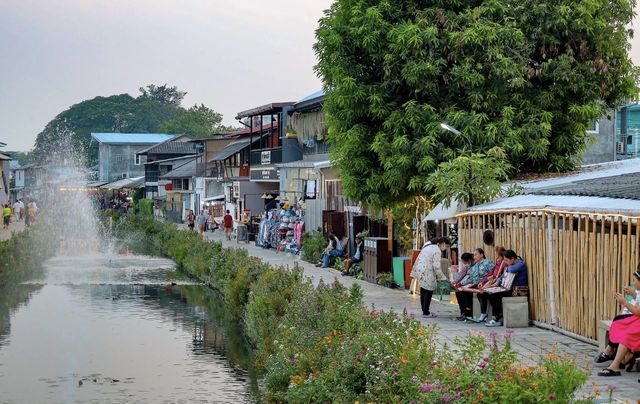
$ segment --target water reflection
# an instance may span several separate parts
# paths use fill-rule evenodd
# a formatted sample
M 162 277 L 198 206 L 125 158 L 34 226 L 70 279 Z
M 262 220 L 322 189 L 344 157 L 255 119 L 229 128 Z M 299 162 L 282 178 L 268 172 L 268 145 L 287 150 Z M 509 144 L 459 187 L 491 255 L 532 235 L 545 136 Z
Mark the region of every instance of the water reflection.
M 256 379 L 251 370 L 251 353 L 237 325 L 230 319 L 222 301 L 202 285 L 166 281 L 171 269 L 158 269 L 159 262 L 150 257 L 123 257 L 103 257 L 94 264 L 81 258 L 52 260 L 47 266 L 47 274 L 29 284 L 16 285 L 13 289 L 23 303 L 31 296 L 27 304 L 13 303 L 13 310 L 2 310 L 2 323 L 8 337 L 0 349 L 0 402 L 34 402 L 252 402 L 256 396 Z M 3 308 L 10 302 L 2 295 L 0 301 Z

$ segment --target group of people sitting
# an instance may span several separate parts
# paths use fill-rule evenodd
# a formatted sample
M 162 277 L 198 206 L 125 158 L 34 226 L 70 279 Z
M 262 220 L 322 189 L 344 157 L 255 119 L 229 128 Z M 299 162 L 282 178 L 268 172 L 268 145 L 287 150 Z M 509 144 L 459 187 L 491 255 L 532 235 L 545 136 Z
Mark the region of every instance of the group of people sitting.
M 631 286 L 625 287 L 621 293 L 615 293 L 614 298 L 621 308 L 620 314 L 613 318 L 609 332 L 609 340 L 605 350 L 598 355 L 595 360 L 596 363 L 612 362 L 608 367 L 598 373 L 599 376 L 621 376 L 621 370 L 625 368 L 628 372 L 639 369 L 640 365 L 637 360 L 640 358 L 640 265 L 633 275 L 633 282 Z
M 332 257 L 342 257 L 344 253 L 342 242 L 337 236 L 335 232 L 331 232 L 328 237 L 328 245 L 324 250 L 320 261 L 316 265 L 317 267 L 328 268 L 330 265 L 330 261 Z M 362 262 L 364 251 L 364 244 L 362 238 L 359 236 L 355 236 L 355 249 L 352 256 L 344 259 L 343 266 L 342 275 L 349 275 L 351 272 L 351 268 L 356 264 Z
M 455 319 L 462 321 L 468 320 L 476 321 L 473 317 L 473 297 L 475 293 L 480 305 L 480 315 L 477 322 L 485 322 L 488 327 L 502 325 L 502 298 L 517 295 L 526 295 L 528 291 L 528 268 L 523 259 L 517 255 L 515 251 L 501 247 L 495 247 L 495 263 L 487 258 L 482 248 L 477 248 L 471 253 L 466 252 L 461 255 L 461 264 L 455 272 L 451 281 L 454 288 L 460 311 L 460 316 Z M 488 309 L 490 305 L 492 310 L 492 318 L 488 320 Z
M 496 259 L 495 263 L 486 258 L 485 252 L 480 248 L 475 249 L 472 254 L 467 252 L 461 255 L 461 264 L 454 273 L 451 280 L 447 279 L 441 268 L 442 251 L 450 247 L 451 243 L 448 237 L 433 238 L 425 244 L 415 262 L 411 275 L 420 284 L 420 296 L 422 312 L 424 317 L 437 317 L 430 309 L 431 299 L 439 281 L 449 281 L 454 289 L 460 310 L 460 316 L 455 319 L 463 321 L 467 320 L 484 322 L 490 327 L 502 325 L 502 298 L 507 296 L 528 294 L 528 270 L 524 260 L 517 255 L 515 251 L 500 247 L 496 247 Z M 477 320 L 473 318 L 473 297 L 475 293 L 480 303 L 481 311 L 480 316 Z M 489 304 L 492 309 L 492 318 L 487 321 Z

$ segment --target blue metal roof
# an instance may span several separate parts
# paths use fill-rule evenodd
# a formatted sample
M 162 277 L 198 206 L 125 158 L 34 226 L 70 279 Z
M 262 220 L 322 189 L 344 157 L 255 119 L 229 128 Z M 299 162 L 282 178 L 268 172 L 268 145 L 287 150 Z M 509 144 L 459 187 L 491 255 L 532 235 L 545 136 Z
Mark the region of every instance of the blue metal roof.
M 321 89 L 309 95 L 308 95 L 297 102 L 297 103 L 301 103 L 307 101 L 324 96 L 325 95 L 324 90 Z
M 166 141 L 175 137 L 174 135 L 165 134 L 143 133 L 91 133 L 92 140 L 100 143 L 113 144 L 157 144 Z

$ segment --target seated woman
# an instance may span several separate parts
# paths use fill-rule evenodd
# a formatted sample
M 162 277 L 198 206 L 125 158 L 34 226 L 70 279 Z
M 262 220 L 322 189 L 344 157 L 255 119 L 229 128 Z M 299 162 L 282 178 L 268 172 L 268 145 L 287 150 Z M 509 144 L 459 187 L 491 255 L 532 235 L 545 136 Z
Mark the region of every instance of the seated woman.
M 512 289 L 516 287 L 528 287 L 528 269 L 526 264 L 523 259 L 518 256 L 513 250 L 506 250 L 504 254 L 504 260 L 507 266 L 504 271 L 506 273 L 516 273 L 515 277 L 510 289 L 506 291 L 492 294 L 489 295 L 489 301 L 492 307 L 493 312 L 491 321 L 487 322 L 485 325 L 489 327 L 501 326 L 503 310 L 502 312 L 502 298 L 513 295 Z
M 463 315 L 466 317 L 472 317 L 473 294 L 477 291 L 477 286 L 493 268 L 493 263 L 487 259 L 482 248 L 477 248 L 473 253 L 473 264 L 468 273 L 459 283 L 456 288 L 456 292 L 461 292 L 460 294 L 456 293 L 459 302 L 465 310 Z
M 452 280 L 452 285 L 456 288 L 460 288 L 460 283 L 468 274 L 471 267 L 473 263 L 473 256 L 470 252 L 466 252 L 461 255 L 461 264 L 457 272 L 454 273 Z M 456 320 L 463 321 L 467 318 L 465 317 L 472 315 L 472 308 L 467 307 L 468 302 L 464 294 L 465 292 L 456 290 L 455 294 L 457 299 L 460 310 L 460 317 L 453 318 Z
M 328 244 L 323 252 L 321 262 L 315 265 L 324 268 L 328 268 L 330 263 L 330 257 L 334 256 L 334 257 L 342 255 L 342 246 L 339 240 L 333 231 L 328 237 Z
M 504 247 L 496 247 L 495 251 L 496 255 L 496 262 L 493 269 L 482 281 L 478 286 L 479 291 L 476 295 L 480 303 L 481 313 L 479 320 L 481 322 L 485 321 L 487 317 L 488 306 L 489 302 L 489 295 L 482 290 L 486 287 L 490 287 L 497 286 L 495 282 L 499 279 L 503 271 L 506 266 L 506 262 L 504 260 L 504 254 L 506 250 Z
M 614 298 L 623 308 L 623 314 L 616 316 L 613 320 L 609 333 L 609 343 L 605 350 L 596 359 L 597 364 L 613 359 L 613 361 L 609 367 L 598 373 L 599 376 L 621 376 L 621 367 L 627 367 L 627 370 L 631 370 L 634 364 L 632 352 L 640 352 L 640 291 L 640 267 L 633 273 L 635 290 L 631 287 L 624 288 L 623 293 L 615 293 Z M 626 296 L 630 296 L 634 299 L 627 299 Z
M 343 263 L 344 269 L 341 275 L 348 275 L 351 267 L 355 264 L 361 262 L 363 258 L 363 253 L 364 245 L 363 241 L 360 237 L 356 236 L 355 241 L 356 245 L 355 247 L 355 251 L 354 255 L 350 258 L 345 259 Z

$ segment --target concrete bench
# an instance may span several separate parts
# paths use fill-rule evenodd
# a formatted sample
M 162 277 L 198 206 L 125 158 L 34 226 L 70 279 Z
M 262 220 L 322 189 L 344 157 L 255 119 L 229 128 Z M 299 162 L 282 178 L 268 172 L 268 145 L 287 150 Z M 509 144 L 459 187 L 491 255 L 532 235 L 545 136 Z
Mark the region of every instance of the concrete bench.
M 611 320 L 601 320 L 599 324 L 598 333 L 598 343 L 600 351 L 603 352 L 605 349 L 608 343 L 609 332 L 612 322 Z
M 529 327 L 529 311 L 528 296 L 519 296 L 517 297 L 505 297 L 502 299 L 503 313 L 503 323 L 506 328 L 524 328 Z

